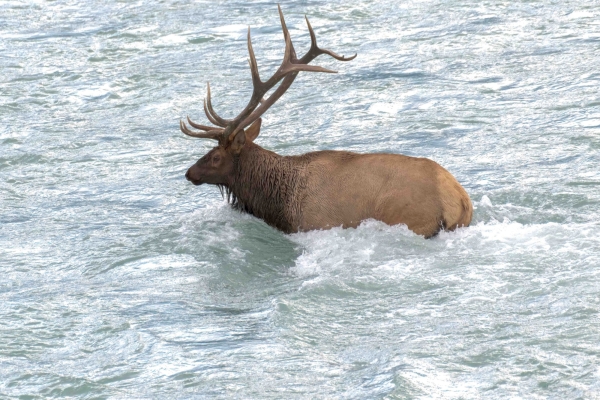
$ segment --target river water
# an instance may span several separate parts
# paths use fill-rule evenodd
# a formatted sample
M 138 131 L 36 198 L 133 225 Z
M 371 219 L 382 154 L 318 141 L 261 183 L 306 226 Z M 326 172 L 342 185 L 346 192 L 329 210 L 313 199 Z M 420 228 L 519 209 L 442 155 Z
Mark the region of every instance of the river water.
M 284 51 L 276 4 L 270 2 L 136 1 L 5 1 L 0 3 L 0 335 L 0 398 L 144 398 L 535 399 L 600 398 L 600 3 L 596 1 L 326 1 L 282 2 L 282 7 L 298 53 L 308 50 L 309 36 L 302 16 L 307 13 L 322 46 L 358 58 L 345 64 L 322 56 L 315 63 L 339 71 L 338 75 L 301 73 L 290 90 L 266 113 L 258 144 L 284 155 L 323 149 L 345 149 L 360 152 L 394 152 L 431 158 L 453 173 L 469 193 L 475 206 L 473 226 L 426 240 L 401 227 L 367 220 L 361 227 L 285 235 L 254 218 L 231 210 L 215 187 L 190 185 L 183 174 L 213 143 L 184 136 L 177 125 L 186 114 L 202 122 L 206 80 L 211 82 L 214 108 L 227 118 L 240 112 L 251 92 L 245 36 L 249 24 L 262 78 L 275 72 Z

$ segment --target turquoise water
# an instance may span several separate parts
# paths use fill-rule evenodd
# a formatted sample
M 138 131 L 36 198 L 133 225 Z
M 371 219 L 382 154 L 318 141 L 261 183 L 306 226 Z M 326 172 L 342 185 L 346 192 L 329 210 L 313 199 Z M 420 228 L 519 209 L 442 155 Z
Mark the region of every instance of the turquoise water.
M 183 174 L 213 143 L 184 136 L 177 125 L 185 115 L 202 122 L 206 80 L 211 82 L 214 108 L 226 118 L 238 114 L 252 93 L 245 39 L 249 24 L 262 77 L 275 72 L 284 51 L 276 4 L 260 2 L 141 2 L 7 1 L 0 4 L 0 311 L 0 398 L 415 398 L 419 399 L 600 398 L 600 237 L 600 3 L 535 1 L 293 2 L 281 4 L 298 53 L 308 50 L 309 36 L 302 17 L 307 13 L 322 46 L 357 59 L 347 63 L 319 57 L 316 64 L 339 70 L 338 75 L 301 73 L 290 90 L 266 113 L 258 144 L 284 155 L 321 149 L 345 149 L 360 152 L 393 152 L 432 158 L 452 172 L 468 191 L 475 206 L 473 226 L 426 240 L 401 227 L 367 221 L 358 228 L 283 235 L 254 218 L 229 209 L 215 187 L 190 185 Z

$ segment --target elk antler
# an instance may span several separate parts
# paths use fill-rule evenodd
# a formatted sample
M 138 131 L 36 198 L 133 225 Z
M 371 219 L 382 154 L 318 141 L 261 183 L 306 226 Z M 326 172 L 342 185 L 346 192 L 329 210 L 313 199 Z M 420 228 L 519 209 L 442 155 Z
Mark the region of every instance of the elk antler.
M 321 54 L 327 54 L 340 61 L 349 61 L 355 58 L 356 54 L 350 57 L 341 56 L 329 50 L 318 48 L 316 41 L 316 36 L 307 18 L 305 16 L 311 38 L 311 46 L 309 50 L 302 58 L 298 59 L 285 23 L 281 8 L 278 4 L 279 14 L 285 41 L 285 50 L 283 60 L 278 70 L 268 80 L 263 82 L 260 78 L 258 68 L 251 41 L 250 27 L 247 36 L 250 68 L 252 77 L 253 91 L 250 101 L 242 112 L 234 118 L 229 120 L 219 117 L 212 107 L 210 87 L 207 83 L 207 97 L 204 103 L 204 111 L 210 122 L 218 127 L 214 127 L 197 124 L 187 118 L 190 125 L 195 128 L 205 131 L 204 133 L 196 132 L 189 129 L 184 122 L 180 120 L 180 129 L 189 136 L 219 140 L 221 144 L 226 144 L 230 136 L 234 137 L 236 133 L 253 123 L 280 98 L 291 85 L 300 71 L 336 73 L 337 72 L 318 66 L 306 65 Z M 278 88 L 266 99 L 262 97 L 271 89 L 281 82 Z

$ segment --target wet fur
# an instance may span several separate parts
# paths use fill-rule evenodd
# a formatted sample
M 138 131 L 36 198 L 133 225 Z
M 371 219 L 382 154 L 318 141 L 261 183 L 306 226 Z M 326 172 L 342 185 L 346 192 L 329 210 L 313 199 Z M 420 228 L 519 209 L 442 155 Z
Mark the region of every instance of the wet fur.
M 306 183 L 304 163 L 296 157 L 283 157 L 261 148 L 249 142 L 239 156 L 234 159 L 234 175 L 229 184 L 224 186 L 228 202 L 236 209 L 253 215 L 264 220 L 269 224 L 287 233 L 297 231 L 301 209 L 300 198 L 302 190 Z
M 472 206 L 468 196 L 460 184 L 443 168 L 431 160 L 398 155 L 372 154 L 368 155 L 334 151 L 320 151 L 297 156 L 281 156 L 248 141 L 238 156 L 234 157 L 234 171 L 227 184 L 219 185 L 225 197 L 234 208 L 262 219 L 270 225 L 287 233 L 338 226 L 355 227 L 364 219 L 373 218 L 390 224 L 405 223 L 413 232 L 432 238 L 441 230 L 453 230 L 461 226 L 468 226 L 472 216 Z M 424 189 L 419 191 L 419 202 L 403 198 L 403 190 L 413 197 L 414 189 L 406 188 L 400 183 L 403 179 L 407 181 L 414 180 L 422 184 Z M 391 163 L 391 170 L 353 172 L 356 163 L 377 164 Z M 352 175 L 364 174 L 364 182 L 348 192 L 348 185 L 352 185 Z M 357 217 L 349 220 L 344 215 L 344 208 L 349 208 L 351 213 L 359 210 Z M 370 181 L 381 181 L 372 193 L 362 194 L 369 189 Z M 399 168 L 395 163 L 402 162 L 416 171 Z M 356 201 L 362 201 L 364 210 L 356 206 Z M 362 199 L 354 200 L 357 195 L 352 192 L 362 195 Z M 388 198 L 386 191 L 397 197 Z

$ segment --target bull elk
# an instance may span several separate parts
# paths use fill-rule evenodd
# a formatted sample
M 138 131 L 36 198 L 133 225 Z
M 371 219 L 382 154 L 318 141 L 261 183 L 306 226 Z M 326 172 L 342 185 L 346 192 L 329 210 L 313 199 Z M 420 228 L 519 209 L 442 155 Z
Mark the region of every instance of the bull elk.
M 451 231 L 458 227 L 469 225 L 472 217 L 472 204 L 466 191 L 448 171 L 432 160 L 395 154 L 360 154 L 344 151 L 319 151 L 293 156 L 282 156 L 261 147 L 255 143 L 261 124 L 261 115 L 283 95 L 301 71 L 336 73 L 323 67 L 307 65 L 319 55 L 326 54 L 340 61 L 350 61 L 357 56 L 345 57 L 317 46 L 315 34 L 306 17 L 312 47 L 298 60 L 280 6 L 279 12 L 285 43 L 285 52 L 280 68 L 266 81 L 261 81 L 248 27 L 247 42 L 253 90 L 249 103 L 237 117 L 230 119 L 221 118 L 213 109 L 209 83 L 204 104 L 204 111 L 212 126 L 198 124 L 187 118 L 189 125 L 197 130 L 190 129 L 185 122 L 180 121 L 180 129 L 188 136 L 217 140 L 218 144 L 189 168 L 185 177 L 195 185 L 210 184 L 218 186 L 233 207 L 262 219 L 268 224 L 286 233 L 336 227 L 356 227 L 364 220 L 372 218 L 391 225 L 404 224 L 415 233 L 430 238 L 443 229 Z M 279 85 L 267 99 L 262 97 L 279 83 Z

